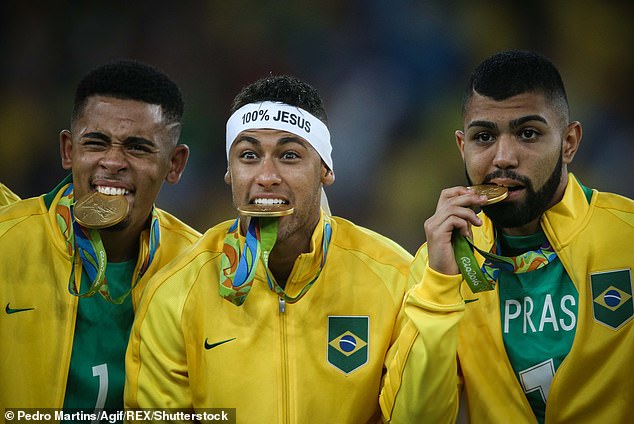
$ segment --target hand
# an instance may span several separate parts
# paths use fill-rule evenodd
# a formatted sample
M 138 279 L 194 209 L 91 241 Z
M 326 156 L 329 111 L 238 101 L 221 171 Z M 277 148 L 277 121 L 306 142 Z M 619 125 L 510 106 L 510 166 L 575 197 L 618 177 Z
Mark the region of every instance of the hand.
M 487 195 L 479 195 L 467 188 L 461 186 L 445 189 L 441 192 L 435 213 L 425 221 L 424 226 L 427 243 L 429 263 L 430 267 L 440 273 L 448 275 L 456 275 L 460 273 L 455 258 L 451 241 L 453 231 L 456 230 L 464 236 L 471 236 L 471 225 L 479 226 L 483 223 L 477 216 L 474 209 L 479 209 L 487 203 Z

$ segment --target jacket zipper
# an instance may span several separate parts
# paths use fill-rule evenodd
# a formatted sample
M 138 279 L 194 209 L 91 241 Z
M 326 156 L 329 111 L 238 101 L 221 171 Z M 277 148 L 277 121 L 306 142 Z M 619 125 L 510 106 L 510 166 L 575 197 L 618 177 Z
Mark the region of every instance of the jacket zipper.
M 286 305 L 284 299 L 279 298 L 280 334 L 281 360 L 281 371 L 282 375 L 281 388 L 281 400 L 282 404 L 281 417 L 281 423 L 289 423 L 289 415 L 290 417 L 289 405 L 288 358 L 287 343 L 286 312 Z

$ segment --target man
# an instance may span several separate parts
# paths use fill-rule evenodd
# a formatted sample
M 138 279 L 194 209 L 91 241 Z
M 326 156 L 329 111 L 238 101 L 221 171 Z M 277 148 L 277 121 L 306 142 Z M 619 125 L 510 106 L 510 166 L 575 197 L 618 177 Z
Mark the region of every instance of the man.
M 406 275 L 412 256 L 389 239 L 320 210 L 322 189 L 334 181 L 330 138 L 322 101 L 314 88 L 290 76 L 271 76 L 247 86 L 236 96 L 227 125 L 226 144 L 228 168 L 224 181 L 231 185 L 234 207 L 245 212 L 250 208 L 293 213 L 281 217 L 258 218 L 242 213 L 238 220 L 224 222 L 208 230 L 199 243 L 153 279 L 146 293 L 133 327 L 127 360 L 126 407 L 184 408 L 201 412 L 204 408 L 236 408 L 237 422 L 357 423 L 380 420 L 378 398 L 385 354 L 392 340 L 397 316 L 406 288 Z
M 632 300 L 634 201 L 620 196 L 587 188 L 567 169 L 578 149 L 582 133 L 580 122 L 569 120 L 568 102 L 559 72 L 549 60 L 533 52 L 511 51 L 496 54 L 482 62 L 473 73 L 463 101 L 464 130 L 455 132 L 457 144 L 463 157 L 469 184 L 492 184 L 508 187 L 507 199 L 485 207 L 488 197 L 462 186 L 442 190 L 435 214 L 424 223 L 428 243 L 420 250 L 411 268 L 412 278 L 420 282 L 408 300 L 407 313 L 418 328 L 422 314 L 446 326 L 448 341 L 457 339 L 457 350 L 462 379 L 464 406 L 472 423 L 526 422 L 628 422 L 634 412 L 634 388 L 626 376 L 634 374 L 634 328 Z M 413 422 L 425 412 L 410 401 L 426 385 L 417 368 L 421 359 L 412 353 L 405 360 L 403 380 L 393 379 L 390 393 L 399 393 L 383 400 L 384 413 L 395 422 Z M 478 254 L 478 265 L 496 288 L 482 292 L 462 284 L 461 271 L 471 279 L 477 270 L 459 270 L 451 240 L 473 235 L 473 243 L 488 259 Z M 436 299 L 436 310 L 426 306 L 431 295 Z M 447 402 L 455 406 L 456 393 L 449 393 Z
M 0 206 L 6 205 L 14 202 L 18 200 L 20 200 L 19 196 L 13 192 L 5 185 L 1 183 L 0 184 Z
M 10 408 L 63 408 L 70 413 L 79 408 L 88 413 L 101 409 L 122 409 L 123 403 L 125 352 L 135 309 L 148 278 L 201 235 L 196 231 L 153 205 L 164 180 L 174 185 L 179 181 L 188 157 L 188 147 L 178 143 L 183 106 L 180 90 L 165 74 L 147 65 L 131 61 L 118 61 L 96 68 L 83 78 L 76 91 L 70 130 L 63 130 L 60 135 L 60 149 L 63 168 L 72 173 L 48 194 L 16 202 L 3 208 L 0 214 L 0 297 L 5 316 L 0 321 L 0 337 L 3 341 L 0 375 L 4 383 L 0 393 L 0 406 Z

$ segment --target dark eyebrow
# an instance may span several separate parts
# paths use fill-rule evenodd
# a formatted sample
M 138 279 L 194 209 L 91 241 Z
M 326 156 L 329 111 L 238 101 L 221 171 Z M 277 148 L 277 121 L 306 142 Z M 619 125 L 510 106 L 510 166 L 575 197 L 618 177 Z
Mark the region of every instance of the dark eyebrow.
M 277 143 L 280 145 L 290 143 L 297 143 L 305 147 L 307 143 L 301 137 L 297 136 L 289 136 L 287 137 L 283 137 L 277 140 Z M 234 143 L 246 142 L 257 145 L 261 144 L 260 140 L 254 137 L 247 135 L 242 135 L 236 139 Z
M 237 138 L 234 142 L 234 144 L 236 144 L 242 142 L 247 142 L 253 144 L 260 144 L 260 141 L 253 137 L 252 137 L 245 135 L 241 135 L 241 136 Z
M 527 122 L 536 121 L 542 122 L 547 125 L 548 123 L 545 118 L 539 115 L 528 115 L 510 121 L 509 124 L 510 128 L 514 129 L 522 125 Z M 470 122 L 467 128 L 478 127 L 486 128 L 492 130 L 497 129 L 497 125 L 493 122 L 481 120 Z
M 154 146 L 155 144 L 154 142 L 142 137 L 132 136 L 123 140 L 123 144 L 126 145 L 132 144 L 141 145 L 147 145 Z
M 132 136 L 125 139 L 122 144 L 127 145 L 133 144 L 142 145 L 149 145 L 153 146 L 156 144 L 150 140 L 144 138 L 142 137 Z M 110 143 L 112 141 L 110 137 L 102 133 L 98 132 L 91 132 L 83 135 L 82 138 L 86 138 L 102 140 L 102 141 Z
M 492 130 L 497 128 L 497 126 L 495 123 L 488 121 L 479 120 L 477 121 L 473 121 L 466 127 L 468 128 L 477 127 L 481 127 L 489 129 L 493 129 Z
M 304 147 L 306 147 L 307 142 L 302 138 L 298 136 L 292 136 L 288 137 L 284 137 L 278 140 L 278 144 L 297 143 L 303 146 Z
M 527 122 L 532 121 L 537 121 L 541 122 L 545 124 L 549 124 L 548 123 L 545 118 L 539 115 L 530 115 L 522 117 L 521 117 L 517 119 L 510 121 L 509 124 L 511 128 L 516 128 Z
M 110 137 L 109 137 L 102 133 L 98 132 L 91 132 L 85 134 L 81 136 L 81 138 L 85 138 L 98 139 L 103 141 L 110 142 L 111 141 Z

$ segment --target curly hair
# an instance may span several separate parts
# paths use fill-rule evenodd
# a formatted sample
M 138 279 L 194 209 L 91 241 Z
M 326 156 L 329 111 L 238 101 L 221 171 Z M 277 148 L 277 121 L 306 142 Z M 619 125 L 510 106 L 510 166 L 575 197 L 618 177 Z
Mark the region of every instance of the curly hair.
M 285 103 L 289 105 L 298 107 L 307 111 L 322 121 L 327 125 L 327 118 L 322 99 L 315 88 L 293 76 L 286 75 L 272 76 L 260 79 L 246 86 L 235 96 L 229 113 L 233 113 L 241 107 L 247 104 L 268 101 L 273 101 Z
M 166 122 L 171 123 L 180 123 L 183 115 L 184 105 L 180 88 L 166 74 L 151 66 L 138 61 L 128 60 L 118 60 L 100 66 L 92 70 L 82 78 L 76 90 L 72 118 L 73 122 L 81 114 L 88 98 L 97 95 L 109 96 L 114 98 L 135 100 L 161 106 Z

